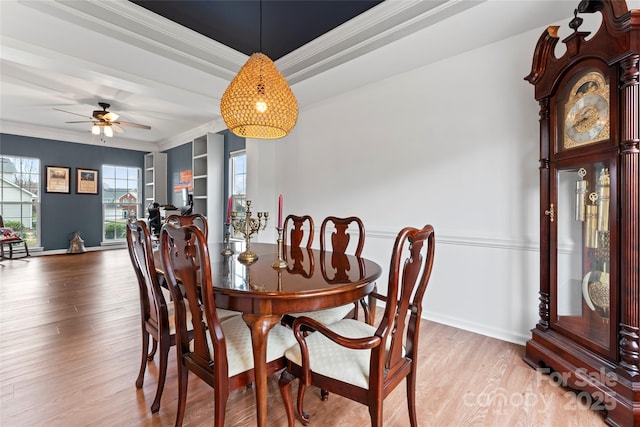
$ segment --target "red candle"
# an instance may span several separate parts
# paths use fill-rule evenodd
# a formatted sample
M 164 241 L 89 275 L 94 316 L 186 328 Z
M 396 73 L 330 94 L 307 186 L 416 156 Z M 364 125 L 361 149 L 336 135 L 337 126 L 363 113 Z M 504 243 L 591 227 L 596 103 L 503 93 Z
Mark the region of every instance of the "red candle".
M 230 222 L 230 216 L 232 209 L 232 197 L 229 197 L 228 201 L 227 214 L 226 220 L 226 224 L 229 224 Z
M 283 202 L 283 198 L 282 194 L 279 195 L 278 214 L 278 228 L 282 228 L 282 212 Z

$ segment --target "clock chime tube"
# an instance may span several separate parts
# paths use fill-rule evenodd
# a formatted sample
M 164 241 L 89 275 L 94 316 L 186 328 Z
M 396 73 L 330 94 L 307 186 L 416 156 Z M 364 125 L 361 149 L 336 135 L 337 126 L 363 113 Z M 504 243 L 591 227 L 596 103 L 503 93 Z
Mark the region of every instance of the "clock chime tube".
M 597 201 L 598 206 L 597 227 L 599 231 L 609 231 L 609 206 L 610 184 L 610 176 L 607 168 L 603 168 L 598 179 L 597 188 L 597 192 L 598 196 Z
M 575 217 L 576 221 L 585 222 L 585 215 L 586 197 L 588 184 L 588 180 L 577 180 L 576 183 L 576 215 Z
M 593 204 L 586 205 L 586 213 L 585 236 L 585 246 L 588 248 L 598 248 L 598 234 L 597 230 L 598 220 L 598 206 Z

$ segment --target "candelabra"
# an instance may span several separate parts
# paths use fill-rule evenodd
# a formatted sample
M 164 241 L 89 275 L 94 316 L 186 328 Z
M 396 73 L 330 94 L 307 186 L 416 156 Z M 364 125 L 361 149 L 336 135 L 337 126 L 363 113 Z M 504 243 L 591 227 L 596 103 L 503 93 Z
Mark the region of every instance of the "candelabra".
M 277 259 L 273 262 L 272 267 L 280 269 L 285 268 L 288 266 L 287 262 L 283 258 L 283 228 L 277 227 L 276 228 L 278 234 L 277 245 Z
M 244 218 L 237 218 L 237 212 L 231 212 L 231 224 L 235 232 L 240 234 L 245 238 L 246 246 L 245 251 L 238 255 L 238 260 L 247 263 L 253 263 L 258 259 L 258 255 L 250 250 L 250 242 L 251 236 L 266 228 L 268 217 L 268 212 L 257 212 L 257 218 L 252 218 L 251 207 L 251 200 L 246 200 L 246 213 Z
M 230 228 L 231 224 L 232 223 L 228 222 L 224 224 L 225 226 L 225 235 L 223 243 L 224 243 L 224 247 L 222 251 L 221 252 L 222 255 L 227 256 L 234 254 L 234 251 L 231 249 L 230 244 L 229 237 L 230 239 Z

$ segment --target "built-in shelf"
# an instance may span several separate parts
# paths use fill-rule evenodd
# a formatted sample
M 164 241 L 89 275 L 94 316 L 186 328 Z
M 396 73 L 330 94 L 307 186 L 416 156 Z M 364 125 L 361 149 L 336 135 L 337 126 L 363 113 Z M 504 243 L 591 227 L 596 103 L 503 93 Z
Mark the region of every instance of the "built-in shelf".
M 145 154 L 144 159 L 144 204 L 145 208 L 154 201 L 164 206 L 167 202 L 167 157 L 166 153 L 153 152 Z
M 192 151 L 193 195 L 193 212 L 202 214 L 207 218 L 210 224 L 222 224 L 224 205 L 223 201 L 224 193 L 224 136 L 210 133 L 193 139 Z M 218 228 L 210 226 L 210 230 Z

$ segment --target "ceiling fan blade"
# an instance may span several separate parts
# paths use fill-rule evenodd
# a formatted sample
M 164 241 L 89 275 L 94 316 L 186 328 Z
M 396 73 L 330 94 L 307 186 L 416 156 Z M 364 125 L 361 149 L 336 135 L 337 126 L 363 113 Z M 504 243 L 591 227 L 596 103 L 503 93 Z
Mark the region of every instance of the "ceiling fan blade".
M 149 126 L 136 123 L 122 121 L 119 121 L 115 122 L 110 122 L 113 124 L 117 124 L 123 126 L 127 126 L 134 127 L 142 129 L 146 129 L 150 130 L 152 128 Z
M 80 114 L 64 110 L 57 108 L 54 107 L 53 109 L 57 111 L 58 111 L 83 117 L 91 119 L 93 119 L 93 117 L 82 114 Z
M 118 133 L 124 133 L 124 129 L 123 129 L 119 126 L 116 124 L 111 123 L 111 128 L 115 130 Z
M 94 121 L 88 120 L 84 120 L 82 121 L 68 121 L 64 123 L 90 123 Z
M 119 115 L 110 111 L 102 116 L 102 119 L 108 121 L 108 122 L 112 122 L 116 121 L 119 117 Z

